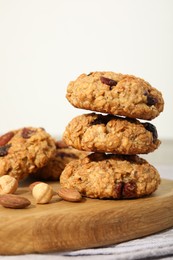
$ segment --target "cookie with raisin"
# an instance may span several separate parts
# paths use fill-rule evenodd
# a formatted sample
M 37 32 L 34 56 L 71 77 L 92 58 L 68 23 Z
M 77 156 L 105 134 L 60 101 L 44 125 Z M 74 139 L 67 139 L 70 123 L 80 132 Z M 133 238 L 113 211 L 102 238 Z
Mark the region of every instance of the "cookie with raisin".
M 22 179 L 29 174 L 34 172 L 48 163 L 49 160 L 53 157 L 56 150 L 55 141 L 43 128 L 24 127 L 20 129 L 8 132 L 0 137 L 0 176 L 8 174 L 14 177 L 19 180 Z
M 66 143 L 76 149 L 89 151 L 96 152 L 103 152 L 118 154 L 146 154 L 153 151 L 158 148 L 160 144 L 160 140 L 158 138 L 157 130 L 153 124 L 147 122 L 143 123 L 136 119 L 125 118 L 111 115 L 105 115 L 93 113 L 86 114 L 80 115 L 72 119 L 67 126 L 63 134 L 63 138 Z
M 164 101 L 162 95 L 160 91 L 153 87 L 147 82 L 141 78 L 130 75 L 124 75 L 119 73 L 109 72 L 93 72 L 89 74 L 82 74 L 75 80 L 70 82 L 67 88 L 67 92 L 66 97 L 70 103 L 74 106 L 78 108 L 104 113 L 142 119 L 149 120 L 153 119 L 159 115 L 163 111 L 164 105 Z
M 88 155 L 88 152 L 78 150 L 68 146 L 62 141 L 57 141 L 56 144 L 56 150 L 55 154 L 52 158 L 45 166 L 41 168 L 36 172 L 35 172 L 33 176 L 38 180 L 51 180 L 56 181 L 54 180 L 59 180 L 59 178 L 66 165 L 73 160 L 80 159 L 81 159 Z
M 69 163 L 65 168 L 60 177 L 60 183 L 62 187 L 67 188 L 75 188 L 80 192 L 82 196 L 85 196 L 89 198 L 108 199 L 127 199 L 138 198 L 150 195 L 157 190 L 160 183 L 160 176 L 157 170 L 145 160 L 136 155 L 118 155 L 98 153 L 94 153 L 89 155 L 83 159 L 76 160 Z

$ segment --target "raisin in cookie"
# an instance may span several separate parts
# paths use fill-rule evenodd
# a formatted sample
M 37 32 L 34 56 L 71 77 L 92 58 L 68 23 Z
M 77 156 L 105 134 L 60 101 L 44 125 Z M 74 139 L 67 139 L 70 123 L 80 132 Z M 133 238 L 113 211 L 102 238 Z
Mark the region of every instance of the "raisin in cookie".
M 87 75 L 85 74 L 80 75 L 75 81 L 71 81 L 68 86 L 67 91 L 66 97 L 71 104 L 75 107 L 104 113 L 116 115 L 125 116 L 132 118 L 138 118 L 148 120 L 150 120 L 156 117 L 163 111 L 164 103 L 161 92 L 142 79 L 134 76 L 129 75 L 125 75 L 112 72 L 93 72 Z
M 158 148 L 160 141 L 158 140 L 156 127 L 150 123 L 142 123 L 135 119 L 124 118 L 111 115 L 106 115 L 91 113 L 78 116 L 72 119 L 67 126 L 63 134 L 63 138 L 67 145 L 71 146 L 77 149 L 82 150 L 97 152 L 107 152 L 119 154 L 143 154 L 151 152 Z
M 69 188 L 74 188 L 78 190 L 82 195 L 91 198 L 107 198 L 112 199 L 137 198 L 149 195 L 155 191 L 160 183 L 160 176 L 156 169 L 145 160 L 136 155 L 127 156 L 97 153 L 93 153 L 83 159 L 76 160 L 69 163 L 65 168 L 60 177 L 60 183 L 62 187 Z
M 56 150 L 55 141 L 43 128 L 38 128 L 28 127 L 9 132 L 0 137 L 0 176 L 8 174 L 14 177 L 19 180 L 47 164 L 47 163 L 54 154 Z
M 59 180 L 61 173 L 65 167 L 70 161 L 78 159 L 81 159 L 88 155 L 88 152 L 80 151 L 71 147 L 67 146 L 63 141 L 57 141 L 56 144 L 56 152 L 54 156 L 52 158 L 47 164 L 47 165 L 42 168 L 41 168 L 35 173 L 34 174 L 34 178 L 38 179 L 39 180 Z

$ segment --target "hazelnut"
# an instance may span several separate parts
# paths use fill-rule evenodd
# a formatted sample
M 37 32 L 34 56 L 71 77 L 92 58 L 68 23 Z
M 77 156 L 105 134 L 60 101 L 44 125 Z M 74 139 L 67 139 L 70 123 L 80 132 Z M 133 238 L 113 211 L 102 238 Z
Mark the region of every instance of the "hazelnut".
M 13 193 L 17 190 L 18 186 L 18 181 L 13 177 L 9 175 L 3 175 L 5 176 L 1 176 L 0 179 L 0 195 L 8 194 L 12 194 Z
M 40 183 L 44 183 L 40 181 L 36 181 L 36 182 L 31 183 L 28 188 L 29 188 L 30 191 L 32 191 L 34 187 L 35 186 Z
M 38 184 L 34 186 L 32 190 L 32 194 L 35 199 L 37 204 L 44 204 L 49 203 L 52 198 L 53 194 L 54 194 L 53 190 L 51 186 L 45 183 L 38 183 Z

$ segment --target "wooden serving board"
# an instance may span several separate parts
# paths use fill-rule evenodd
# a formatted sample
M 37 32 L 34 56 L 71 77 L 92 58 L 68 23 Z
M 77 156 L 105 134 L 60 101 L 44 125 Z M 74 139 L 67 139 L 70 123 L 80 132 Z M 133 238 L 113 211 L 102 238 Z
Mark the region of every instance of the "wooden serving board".
M 167 180 L 162 180 L 160 187 L 152 196 L 140 199 L 126 200 L 109 200 L 85 199 L 81 202 L 77 203 L 64 201 L 57 196 L 55 196 L 50 204 L 40 205 L 36 205 L 27 186 L 18 189 L 17 194 L 24 196 L 30 199 L 32 204 L 29 208 L 23 209 L 8 209 L 0 206 L 0 254 L 3 255 L 9 254 L 14 255 L 28 253 L 62 251 L 104 246 L 113 244 L 141 237 L 166 229 L 173 226 L 173 181 Z M 59 184 L 55 183 L 51 184 L 56 189 Z

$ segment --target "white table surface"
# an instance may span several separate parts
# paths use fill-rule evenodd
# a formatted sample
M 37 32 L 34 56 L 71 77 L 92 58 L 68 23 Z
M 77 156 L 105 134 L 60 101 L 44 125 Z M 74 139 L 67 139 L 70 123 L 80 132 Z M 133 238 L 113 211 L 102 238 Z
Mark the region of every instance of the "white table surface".
M 26 259 L 33 260 L 59 259 L 65 260 L 67 259 L 71 260 L 75 259 L 88 260 L 101 260 L 103 259 L 110 260 L 143 259 L 173 259 L 173 227 L 171 229 L 152 235 L 142 238 L 137 239 L 111 246 L 94 249 L 88 249 L 75 251 L 71 252 L 67 252 L 44 254 L 33 254 L 13 256 L 0 256 L 0 260 L 22 260 Z M 162 178 L 169 179 L 173 179 L 173 146 L 172 141 L 170 142 L 164 143 L 164 149 L 154 157 L 151 157 L 154 155 L 147 155 L 144 157 L 148 156 L 148 161 L 154 165 L 158 170 Z M 2 243 L 3 238 L 0 238 Z

